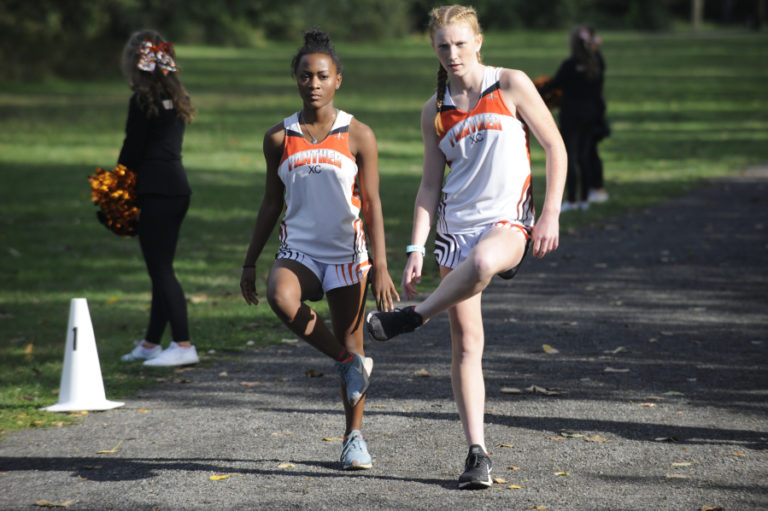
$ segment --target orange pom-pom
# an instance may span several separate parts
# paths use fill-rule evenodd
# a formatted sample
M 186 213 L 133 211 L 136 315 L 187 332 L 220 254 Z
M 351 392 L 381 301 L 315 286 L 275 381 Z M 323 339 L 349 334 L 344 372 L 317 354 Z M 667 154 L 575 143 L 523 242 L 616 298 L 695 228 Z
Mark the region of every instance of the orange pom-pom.
M 88 177 L 91 187 L 91 201 L 97 205 L 100 209 L 97 214 L 98 218 L 108 228 L 118 235 L 131 236 L 136 234 L 139 211 L 136 196 L 136 180 L 135 173 L 120 163 L 111 171 L 106 171 L 101 168 L 97 168 L 96 172 Z
M 560 105 L 562 97 L 562 90 L 554 88 L 542 94 L 541 95 L 546 105 L 551 109 L 558 108 Z M 541 88 L 550 82 L 551 78 L 547 76 L 541 76 L 532 81 L 541 94 Z

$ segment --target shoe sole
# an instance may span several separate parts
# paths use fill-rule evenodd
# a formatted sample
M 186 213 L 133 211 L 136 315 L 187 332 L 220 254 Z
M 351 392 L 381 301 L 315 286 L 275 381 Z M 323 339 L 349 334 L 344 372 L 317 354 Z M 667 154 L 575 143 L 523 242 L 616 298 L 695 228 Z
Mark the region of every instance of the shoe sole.
M 355 464 L 345 465 L 343 466 L 343 470 L 353 471 L 354 470 L 364 470 L 371 469 L 372 467 L 372 463 L 368 463 L 370 464 Z
M 145 361 L 142 365 L 149 367 L 179 367 L 189 365 L 193 365 L 199 363 L 199 359 L 192 361 L 187 361 L 180 363 L 162 364 L 158 364 L 148 363 L 155 359 L 150 359 Z
M 366 328 L 369 334 L 369 335 L 374 341 L 379 342 L 384 342 L 390 340 L 386 338 L 382 339 L 381 339 L 375 336 L 373 329 L 370 322 L 371 318 L 373 317 L 375 313 L 373 312 L 369 312 L 366 317 L 365 324 L 366 322 Z
M 492 486 L 492 481 L 490 477 L 487 481 L 474 481 L 458 482 L 458 489 L 486 489 Z

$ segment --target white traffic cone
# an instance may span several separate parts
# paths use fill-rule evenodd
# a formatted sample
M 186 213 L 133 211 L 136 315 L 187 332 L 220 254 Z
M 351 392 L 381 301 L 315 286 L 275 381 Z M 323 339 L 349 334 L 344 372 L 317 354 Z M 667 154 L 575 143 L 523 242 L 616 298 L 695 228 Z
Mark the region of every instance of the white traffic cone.
M 106 399 L 93 330 L 86 298 L 73 298 L 71 302 L 62 374 L 59 392 L 59 403 L 42 409 L 53 412 L 109 410 L 124 405 L 124 403 L 110 401 Z

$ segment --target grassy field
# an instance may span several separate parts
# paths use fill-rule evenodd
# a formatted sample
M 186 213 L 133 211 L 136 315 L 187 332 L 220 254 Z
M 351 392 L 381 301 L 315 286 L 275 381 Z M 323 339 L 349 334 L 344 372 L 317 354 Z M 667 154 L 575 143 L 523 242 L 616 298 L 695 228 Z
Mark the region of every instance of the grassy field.
M 135 240 L 115 237 L 96 222 L 86 177 L 98 166 L 112 167 L 121 145 L 129 92 L 119 77 L 99 80 L 0 84 L 0 227 L 0 433 L 19 428 L 54 426 L 77 420 L 77 416 L 46 414 L 37 409 L 57 401 L 70 298 L 88 298 L 108 398 L 126 397 L 142 386 L 177 377 L 174 372 L 121 364 L 118 359 L 142 336 L 148 315 L 149 281 Z M 751 163 L 768 160 L 767 34 L 721 32 L 646 34 L 621 32 L 603 34 L 607 65 L 606 92 L 613 135 L 601 145 L 611 202 L 586 211 L 563 214 L 563 230 L 600 223 L 626 210 L 678 195 L 700 179 L 734 172 Z M 271 46 L 257 50 L 182 46 L 177 49 L 184 80 L 200 113 L 185 137 L 184 159 L 195 194 L 182 234 L 175 268 L 188 296 L 192 338 L 200 351 L 235 357 L 247 345 L 262 345 L 293 336 L 277 322 L 267 305 L 249 309 L 239 296 L 240 267 L 263 189 L 264 169 L 260 139 L 267 128 L 301 106 L 288 67 L 296 45 Z M 418 121 L 420 107 L 433 90 L 437 64 L 425 39 L 418 38 L 384 45 L 338 45 L 346 71 L 336 104 L 372 127 L 377 134 L 390 269 L 397 283 L 404 263 L 403 248 L 409 240 L 413 199 L 419 182 L 421 145 Z M 486 63 L 521 69 L 533 77 L 553 74 L 566 51 L 565 33 L 488 34 L 483 50 Z M 534 143 L 533 156 L 537 204 L 543 191 L 543 152 Z M 273 241 L 256 268 L 265 277 L 276 247 Z M 434 264 L 425 291 L 437 281 Z

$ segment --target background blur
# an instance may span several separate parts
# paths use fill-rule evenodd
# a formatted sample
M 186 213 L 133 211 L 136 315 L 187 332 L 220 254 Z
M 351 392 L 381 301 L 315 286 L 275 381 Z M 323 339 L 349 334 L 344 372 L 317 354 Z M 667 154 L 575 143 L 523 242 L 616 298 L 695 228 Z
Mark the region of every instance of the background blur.
M 429 8 L 451 2 L 412 0 L 222 0 L 1 0 L 0 5 L 0 79 L 31 79 L 52 76 L 77 76 L 116 73 L 115 56 L 131 31 L 144 27 L 156 28 L 175 44 L 231 45 L 245 47 L 257 47 L 269 41 L 300 40 L 301 31 L 316 25 L 331 33 L 336 41 L 380 41 L 423 33 Z M 739 26 L 759 31 L 766 18 L 767 0 L 476 0 L 467 4 L 477 8 L 483 28 L 488 31 L 523 29 L 530 30 L 560 29 L 587 22 L 604 30 L 665 30 L 681 24 Z

